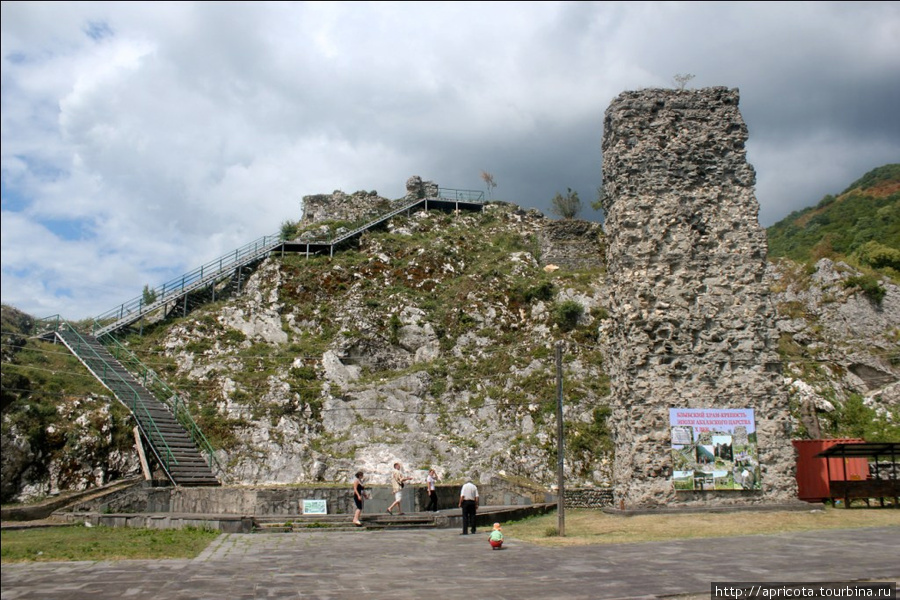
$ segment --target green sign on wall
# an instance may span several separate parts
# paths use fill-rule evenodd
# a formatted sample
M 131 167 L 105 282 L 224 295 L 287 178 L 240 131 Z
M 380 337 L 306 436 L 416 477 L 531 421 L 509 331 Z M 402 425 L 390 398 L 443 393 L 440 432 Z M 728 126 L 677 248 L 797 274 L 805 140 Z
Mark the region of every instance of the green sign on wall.
M 323 515 L 327 514 L 327 501 L 324 499 L 303 499 L 302 504 L 301 513 L 305 515 Z

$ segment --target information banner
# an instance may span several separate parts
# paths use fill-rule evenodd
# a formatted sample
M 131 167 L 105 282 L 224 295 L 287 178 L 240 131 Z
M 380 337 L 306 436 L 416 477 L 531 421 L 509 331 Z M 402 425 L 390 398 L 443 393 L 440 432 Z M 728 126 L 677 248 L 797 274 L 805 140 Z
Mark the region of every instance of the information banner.
M 302 502 L 301 512 L 305 515 L 323 515 L 327 514 L 327 500 L 323 499 L 304 499 Z
M 673 469 L 672 481 L 676 491 L 747 490 L 759 490 L 761 486 L 754 413 L 753 409 L 669 408 Z

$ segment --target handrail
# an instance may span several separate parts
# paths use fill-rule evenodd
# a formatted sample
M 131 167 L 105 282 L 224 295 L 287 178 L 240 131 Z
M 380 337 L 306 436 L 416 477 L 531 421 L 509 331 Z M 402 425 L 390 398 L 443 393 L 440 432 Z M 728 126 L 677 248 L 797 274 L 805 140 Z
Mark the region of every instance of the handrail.
M 202 266 L 142 294 L 94 318 L 92 328 L 93 334 L 99 338 L 107 335 L 124 324 L 130 323 L 165 306 L 169 302 L 182 298 L 185 294 L 205 286 L 235 269 L 267 255 L 287 241 L 280 233 L 262 237 Z M 401 213 L 412 209 L 423 203 L 427 204 L 428 198 L 412 200 L 375 216 L 348 232 L 340 234 L 298 240 L 302 245 L 318 244 L 329 245 L 332 251 L 339 244 Z M 476 204 L 484 204 L 484 191 L 462 190 L 450 188 L 439 188 L 437 199 Z
M 374 218 L 363 225 L 353 230 L 332 238 L 331 245 L 335 245 L 353 237 L 358 234 L 375 226 L 403 212 L 412 209 L 426 201 L 423 199 L 416 199 L 401 206 L 386 212 Z
M 139 380 L 143 379 L 142 385 L 164 404 L 170 408 L 181 425 L 185 427 L 193 440 L 209 458 L 210 467 L 215 464 L 220 472 L 225 471 L 215 456 L 215 451 L 211 444 L 191 416 L 186 404 L 178 393 L 171 388 L 159 377 L 155 371 L 149 368 L 140 361 L 137 356 L 124 346 L 115 337 L 110 336 L 111 341 L 107 347 L 116 359 L 126 367 Z
M 439 188 L 438 194 L 440 198 L 445 199 L 475 203 L 484 203 L 484 192 L 475 190 L 464 190 L 449 188 Z
M 241 266 L 255 259 L 266 255 L 283 242 L 280 234 L 264 236 L 231 252 L 205 264 L 179 277 L 169 281 L 94 318 L 93 331 L 99 337 L 104 336 L 112 330 L 115 324 L 127 317 L 132 321 L 163 306 L 174 297 L 181 298 L 185 293 L 204 286 L 236 267 Z M 149 296 L 151 300 L 147 302 L 145 296 Z
M 169 473 L 169 466 L 178 464 L 177 460 L 159 428 L 146 406 L 138 401 L 140 397 L 140 393 L 111 366 L 76 329 L 60 318 L 56 317 L 57 328 L 54 330 L 65 345 L 70 347 L 73 352 L 97 378 L 106 387 L 124 404 L 129 407 L 136 416 L 140 414 L 147 419 L 149 425 L 157 436 L 164 449 L 165 456 L 161 456 L 155 444 L 151 444 L 164 467 Z M 124 385 L 132 396 L 132 404 L 129 405 L 122 391 L 114 391 L 107 380 L 108 377 Z M 77 346 L 73 348 L 70 344 L 61 334 L 62 329 L 72 332 L 77 338 Z M 89 362 L 98 361 L 104 367 L 103 374 L 98 373 Z M 78 351 L 88 348 L 93 357 L 93 361 Z M 139 426 L 142 430 L 146 430 L 140 418 L 136 419 Z M 145 436 L 149 441 L 152 437 L 145 431 Z M 110 373 L 116 377 L 110 377 Z

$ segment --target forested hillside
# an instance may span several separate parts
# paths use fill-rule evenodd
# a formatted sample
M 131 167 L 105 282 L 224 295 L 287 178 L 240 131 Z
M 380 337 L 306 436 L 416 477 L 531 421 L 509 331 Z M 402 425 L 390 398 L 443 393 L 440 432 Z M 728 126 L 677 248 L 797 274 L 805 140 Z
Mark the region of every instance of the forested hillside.
M 821 258 L 842 259 L 855 265 L 876 270 L 897 280 L 900 275 L 900 164 L 889 164 L 871 171 L 853 183 L 837 196 L 827 195 L 816 206 L 795 212 L 768 229 L 769 258 L 785 257 L 801 263 L 813 262 Z

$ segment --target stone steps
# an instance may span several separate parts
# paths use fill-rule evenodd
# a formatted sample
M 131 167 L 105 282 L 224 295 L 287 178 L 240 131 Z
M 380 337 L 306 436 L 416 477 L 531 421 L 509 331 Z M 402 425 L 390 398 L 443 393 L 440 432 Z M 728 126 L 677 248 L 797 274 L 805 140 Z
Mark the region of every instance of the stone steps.
M 363 515 L 361 519 L 362 526 L 354 526 L 350 515 L 337 514 L 333 515 L 310 515 L 259 517 L 254 517 L 253 533 L 270 533 L 321 530 L 336 531 L 359 530 L 418 529 L 445 527 L 440 517 L 430 513 L 414 513 L 401 515 Z

